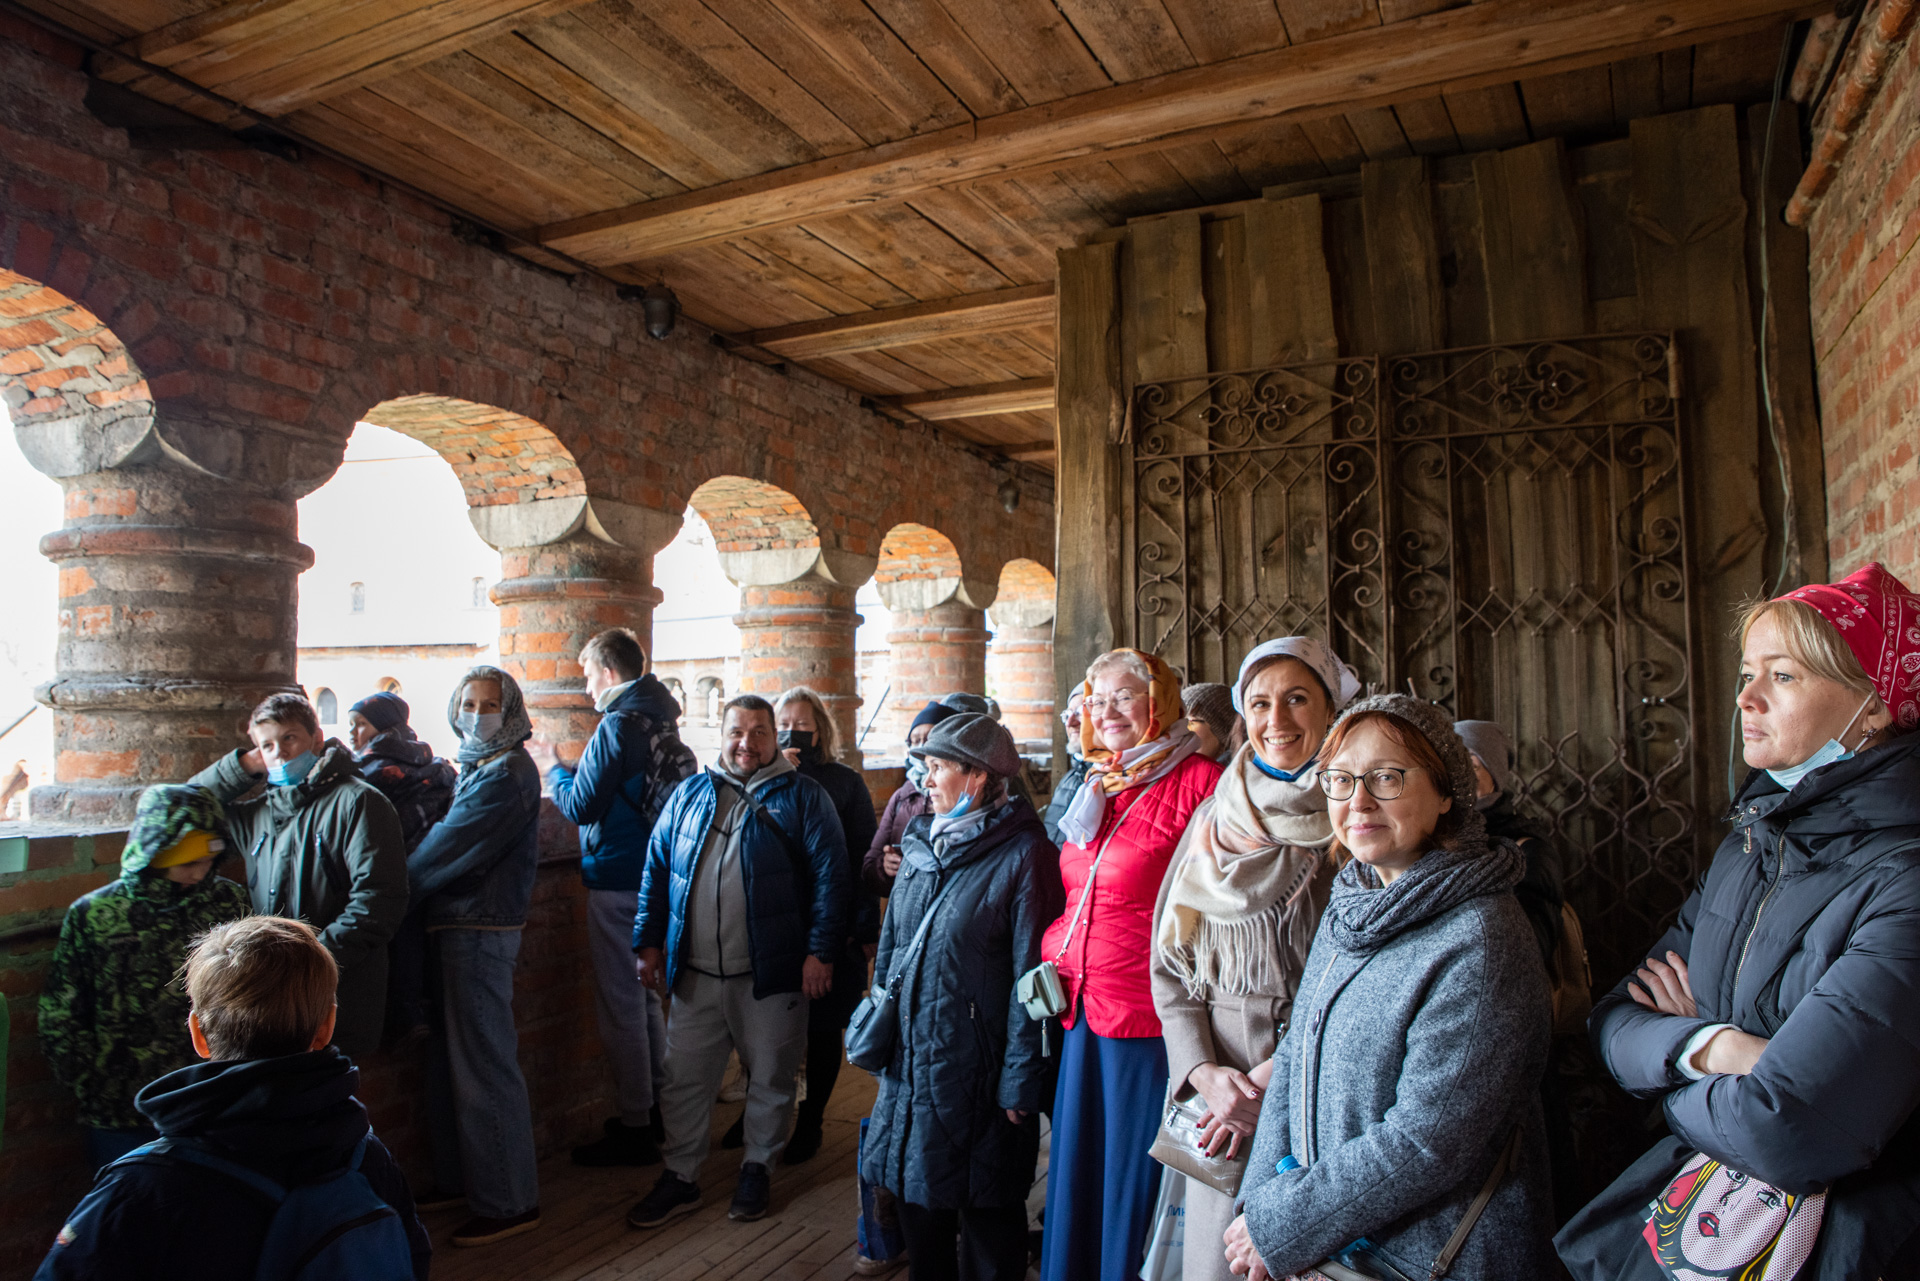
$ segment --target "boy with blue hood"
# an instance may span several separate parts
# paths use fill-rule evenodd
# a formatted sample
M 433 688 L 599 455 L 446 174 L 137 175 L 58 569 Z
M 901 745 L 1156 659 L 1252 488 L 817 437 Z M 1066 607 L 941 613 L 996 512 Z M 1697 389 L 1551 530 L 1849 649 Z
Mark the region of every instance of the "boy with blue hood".
M 154 1137 L 152 1125 L 134 1106 L 135 1093 L 147 1082 L 196 1061 L 186 1024 L 188 1002 L 180 971 L 193 939 L 215 925 L 248 915 L 251 906 L 244 887 L 213 872 L 225 853 L 223 808 L 210 792 L 194 786 L 155 786 L 144 791 L 122 854 L 120 878 L 74 901 L 67 912 L 39 1003 L 39 1040 L 56 1078 L 75 1093 L 80 1122 L 87 1127 L 89 1164 L 96 1169 Z

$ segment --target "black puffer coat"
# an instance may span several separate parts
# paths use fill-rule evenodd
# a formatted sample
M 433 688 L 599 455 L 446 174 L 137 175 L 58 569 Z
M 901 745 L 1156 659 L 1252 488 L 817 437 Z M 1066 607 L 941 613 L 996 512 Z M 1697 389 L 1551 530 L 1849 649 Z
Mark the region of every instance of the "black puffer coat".
M 877 940 L 880 917 L 878 899 L 862 880 L 862 863 L 878 826 L 870 794 L 860 773 L 841 763 L 824 759 L 817 747 L 803 753 L 796 769 L 803 775 L 824 787 L 840 819 L 847 849 L 849 882 L 851 894 L 850 943 L 842 959 L 856 960 L 859 968 L 864 970 L 866 960 L 859 948 Z
M 377 735 L 355 759 L 360 775 L 389 799 L 399 817 L 406 850 L 411 855 L 427 832 L 449 812 L 458 778 L 450 763 L 434 755 L 430 745 L 413 737 L 411 729 L 404 727 Z
M 879 1088 L 862 1154 L 862 1167 L 871 1179 L 912 1204 L 937 1209 L 1023 1205 L 1032 1183 L 1037 1157 L 1044 1074 L 1041 1025 L 1030 1020 L 1014 993 L 1016 978 L 1039 962 L 1042 933 L 1062 909 L 1059 877 L 1046 871 L 1055 852 L 1038 817 L 1027 802 L 1014 799 L 992 815 L 978 837 L 937 857 L 929 841 L 931 815 L 914 819 L 903 841 L 903 862 L 881 931 L 874 981 L 891 979 L 896 956 L 906 952 L 936 893 L 947 884 L 918 960 L 898 987 L 902 1033 L 894 1064 L 879 1076 Z M 1007 1120 L 1006 1108 L 1030 1114 L 1018 1125 Z
M 1597 1047 L 1622 1087 L 1641 1097 L 1661 1097 L 1671 1133 L 1569 1223 L 1555 1242 L 1579 1278 L 1653 1276 L 1649 1250 L 1640 1236 L 1647 1209 L 1687 1154 L 1697 1149 L 1748 1175 L 1796 1193 L 1831 1187 L 1818 1245 L 1800 1281 L 1920 1276 L 1920 1128 L 1913 1115 L 1920 1098 L 1920 736 L 1919 732 L 1815 771 L 1787 792 L 1761 771 L 1750 776 L 1735 805 L 1734 828 L 1673 928 L 1649 951 L 1656 957 L 1671 949 L 1686 959 L 1700 1018 L 1667 1017 L 1633 1003 L 1623 982 L 1597 1004 L 1589 1025 Z M 1752 1074 L 1689 1081 L 1675 1063 L 1697 1029 L 1723 1021 L 1770 1041 Z

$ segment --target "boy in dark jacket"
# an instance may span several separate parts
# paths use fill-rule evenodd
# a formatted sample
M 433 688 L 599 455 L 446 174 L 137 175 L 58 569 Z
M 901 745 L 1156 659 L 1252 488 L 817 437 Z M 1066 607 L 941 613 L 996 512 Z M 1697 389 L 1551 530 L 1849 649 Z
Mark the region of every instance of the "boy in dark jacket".
M 554 805 L 580 828 L 581 874 L 588 893 L 588 928 L 599 1030 L 613 1068 L 621 1116 L 606 1121 L 602 1140 L 574 1149 L 574 1161 L 586 1166 L 645 1166 L 659 1162 L 658 1090 L 664 1081 L 665 1023 L 661 999 L 639 983 L 631 941 L 648 840 L 665 799 L 695 768 L 694 758 L 678 737 L 679 706 L 665 686 L 646 671 L 646 654 L 631 631 L 619 627 L 593 636 L 578 656 L 588 691 L 602 717 L 576 766 L 562 765 L 552 744 L 539 737 L 528 745 L 534 760 L 547 772 Z
M 145 1083 L 195 1061 L 186 1026 L 187 996 L 178 974 L 193 939 L 211 927 L 249 914 L 248 893 L 237 882 L 212 874 L 224 855 L 222 806 L 209 792 L 190 786 L 155 786 L 143 793 L 121 859 L 121 877 L 76 901 L 67 911 L 39 1005 L 39 1040 L 56 1078 L 75 1093 L 81 1122 L 88 1127 L 89 1164 L 96 1169 L 155 1137 L 151 1126 L 134 1105 L 135 1095 Z
M 187 958 L 188 1025 L 196 1053 L 208 1061 L 167 1074 L 141 1091 L 135 1104 L 165 1140 L 241 1166 L 285 1187 L 314 1182 L 346 1168 L 365 1141 L 359 1167 L 376 1195 L 393 1210 L 411 1251 L 413 1277 L 425 1281 L 431 1249 L 402 1176 L 384 1146 L 370 1132 L 365 1110 L 355 1097 L 359 1071 L 332 1046 L 337 966 L 310 926 L 281 918 L 251 917 L 217 927 L 201 938 Z M 67 1221 L 36 1274 L 36 1281 L 75 1279 L 253 1281 L 276 1205 L 234 1175 L 176 1156 L 142 1151 L 107 1167 Z

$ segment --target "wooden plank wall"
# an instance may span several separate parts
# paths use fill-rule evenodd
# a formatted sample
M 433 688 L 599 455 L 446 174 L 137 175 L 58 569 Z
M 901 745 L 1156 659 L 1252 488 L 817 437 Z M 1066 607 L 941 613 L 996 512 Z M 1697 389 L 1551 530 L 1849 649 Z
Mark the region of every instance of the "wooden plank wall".
M 1270 188 L 1262 199 L 1143 219 L 1097 234 L 1059 256 L 1060 603 L 1055 654 L 1063 693 L 1110 637 L 1124 639 L 1131 624 L 1121 547 L 1124 453 L 1114 426 L 1134 382 L 1337 355 L 1387 354 L 1572 334 L 1655 328 L 1679 330 L 1684 354 L 1693 566 L 1696 812 L 1708 828 L 1724 807 L 1737 655 L 1729 635 L 1734 607 L 1772 585 L 1781 557 L 1779 472 L 1757 394 L 1758 239 L 1770 236 L 1772 380 L 1800 523 L 1793 550 L 1803 581 L 1825 576 L 1819 442 L 1809 352 L 1804 236 L 1759 214 L 1757 167 L 1766 117 L 1719 106 L 1633 120 L 1625 138 L 1571 149 L 1555 137 L 1507 150 L 1368 162 L 1359 173 Z M 1798 168 L 1796 121 L 1778 126 L 1766 205 L 1776 206 Z

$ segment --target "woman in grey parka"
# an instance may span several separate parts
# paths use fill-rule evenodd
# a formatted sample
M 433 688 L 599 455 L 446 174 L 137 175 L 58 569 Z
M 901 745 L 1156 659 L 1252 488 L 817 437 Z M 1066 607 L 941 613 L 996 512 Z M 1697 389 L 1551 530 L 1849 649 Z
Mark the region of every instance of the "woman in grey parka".
M 1468 752 L 1439 708 L 1406 695 L 1384 695 L 1357 701 L 1329 732 L 1320 778 L 1336 840 L 1354 857 L 1335 878 L 1265 1095 L 1242 1194 L 1243 1214 L 1227 1231 L 1227 1256 L 1254 1281 L 1304 1272 L 1331 1257 L 1365 1276 L 1491 1281 L 1553 1274 L 1551 1198 L 1538 1085 L 1550 1038 L 1549 990 L 1532 929 L 1512 893 L 1524 870 L 1524 856 L 1508 842 L 1489 842 L 1474 807 L 1475 779 Z M 1484 1186 L 1493 1192 L 1456 1255 L 1442 1256 Z

